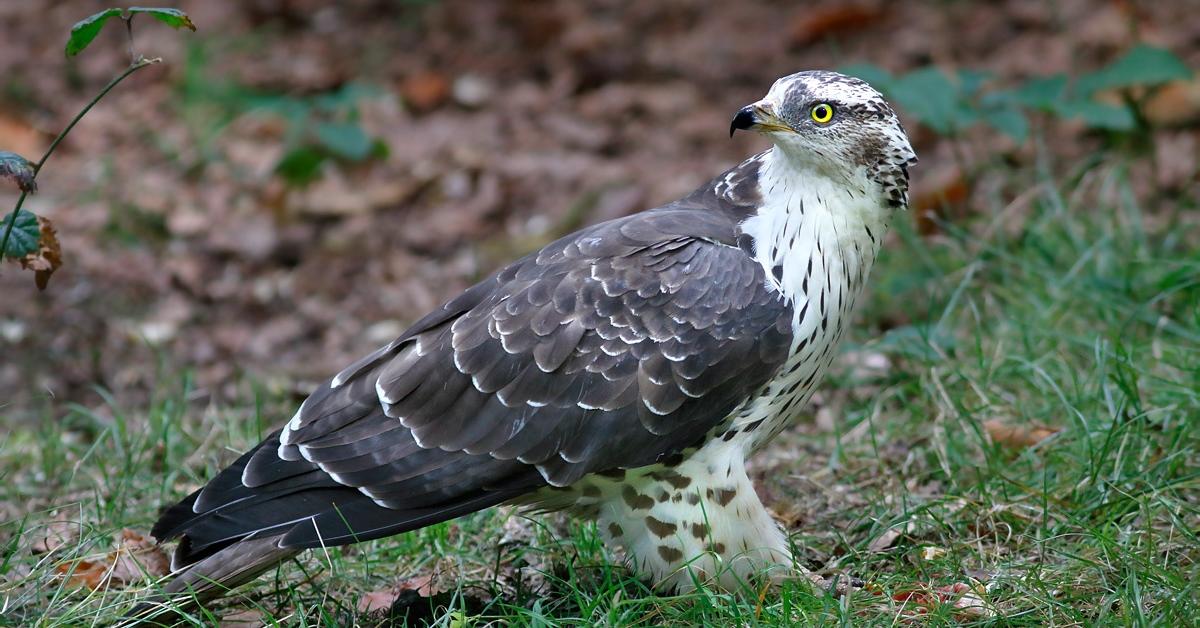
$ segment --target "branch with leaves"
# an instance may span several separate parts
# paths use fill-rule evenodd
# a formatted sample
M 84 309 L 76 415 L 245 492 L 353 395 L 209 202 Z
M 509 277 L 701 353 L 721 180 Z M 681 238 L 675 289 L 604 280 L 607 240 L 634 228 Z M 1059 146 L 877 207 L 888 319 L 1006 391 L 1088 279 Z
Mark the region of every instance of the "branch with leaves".
M 0 221 L 0 263 L 5 259 L 16 260 L 22 267 L 35 272 L 35 281 L 39 289 L 45 289 L 51 274 L 62 265 L 61 252 L 52 223 L 46 218 L 21 209 L 27 196 L 37 192 L 37 178 L 46 162 L 66 137 L 96 104 L 123 80 L 142 68 L 161 62 L 161 58 L 147 58 L 135 53 L 132 28 L 134 16 L 145 14 L 176 29 L 186 28 L 195 32 L 196 26 L 186 14 L 178 9 L 133 7 L 128 9 L 110 8 L 85 18 L 73 26 L 65 50 L 68 57 L 77 55 L 89 46 L 110 19 L 116 18 L 124 22 L 127 35 L 130 65 L 115 77 L 78 112 L 64 129 L 57 135 L 41 158 L 35 163 L 13 152 L 0 151 L 0 177 L 13 180 L 21 193 L 12 211 Z

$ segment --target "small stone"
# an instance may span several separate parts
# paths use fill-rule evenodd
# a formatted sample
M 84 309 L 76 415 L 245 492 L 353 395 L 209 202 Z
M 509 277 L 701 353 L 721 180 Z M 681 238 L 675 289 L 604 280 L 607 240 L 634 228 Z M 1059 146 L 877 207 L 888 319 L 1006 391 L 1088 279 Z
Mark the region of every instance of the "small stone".
M 476 75 L 470 74 L 464 74 L 456 79 L 453 83 L 451 91 L 453 100 L 459 105 L 470 108 L 476 108 L 481 107 L 491 100 L 494 90 L 490 82 Z

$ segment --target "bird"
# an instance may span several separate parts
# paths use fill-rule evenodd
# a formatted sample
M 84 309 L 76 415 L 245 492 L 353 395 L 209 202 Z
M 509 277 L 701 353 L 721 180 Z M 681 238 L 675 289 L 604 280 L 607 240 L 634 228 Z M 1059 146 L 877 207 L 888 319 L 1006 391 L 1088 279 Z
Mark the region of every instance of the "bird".
M 178 539 L 164 595 L 184 593 L 198 604 L 214 599 L 307 549 L 343 545 L 400 534 L 505 503 L 543 512 L 562 511 L 592 522 L 607 544 L 624 548 L 630 567 L 662 590 L 686 591 L 702 585 L 733 589 L 764 574 L 795 573 L 788 537 L 759 499 L 745 469 L 746 459 L 795 421 L 828 370 L 889 225 L 908 204 L 909 167 L 918 161 L 897 115 L 881 93 L 859 78 L 813 69 L 784 76 L 773 83 L 765 97 L 735 112 L 729 131 L 755 131 L 771 145 L 677 201 L 581 229 L 503 267 L 429 313 L 388 344 L 345 367 L 313 391 L 286 422 L 203 486 L 163 512 L 151 532 L 160 543 Z

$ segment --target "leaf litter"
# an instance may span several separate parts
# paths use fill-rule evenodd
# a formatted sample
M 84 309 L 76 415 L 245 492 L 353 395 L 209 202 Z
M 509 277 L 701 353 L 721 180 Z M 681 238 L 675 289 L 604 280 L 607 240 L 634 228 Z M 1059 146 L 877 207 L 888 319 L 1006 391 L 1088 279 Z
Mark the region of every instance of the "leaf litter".
M 122 587 L 167 575 L 171 571 L 169 558 L 153 538 L 125 527 L 114 538 L 116 548 L 100 558 L 82 559 L 61 564 L 56 568 L 57 572 L 67 577 L 69 585 L 94 590 L 103 588 Z

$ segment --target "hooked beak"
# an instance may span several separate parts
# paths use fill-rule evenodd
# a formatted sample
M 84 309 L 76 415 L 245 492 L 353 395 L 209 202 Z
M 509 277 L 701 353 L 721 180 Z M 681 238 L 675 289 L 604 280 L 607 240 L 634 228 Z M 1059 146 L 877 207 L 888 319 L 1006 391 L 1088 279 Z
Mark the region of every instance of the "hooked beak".
M 769 105 L 763 102 L 759 102 L 744 107 L 735 114 L 730 126 L 730 137 L 738 130 L 775 131 L 794 131 L 791 127 L 782 121 L 774 114 Z

